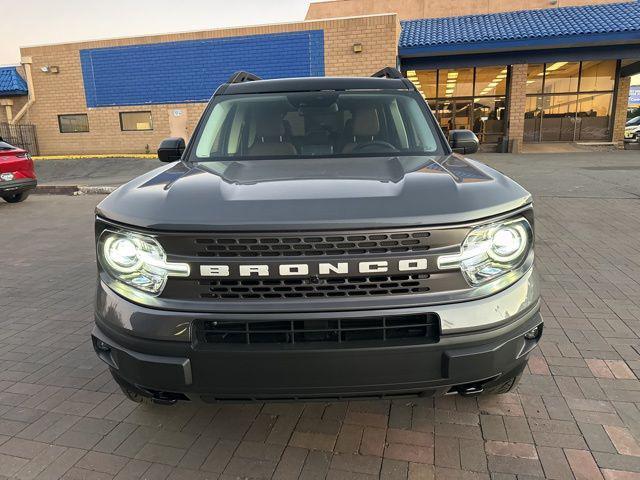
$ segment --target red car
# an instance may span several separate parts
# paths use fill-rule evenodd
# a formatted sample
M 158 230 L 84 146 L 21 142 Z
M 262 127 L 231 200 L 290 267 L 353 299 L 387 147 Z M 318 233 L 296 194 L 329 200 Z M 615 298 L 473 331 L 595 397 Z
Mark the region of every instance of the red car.
M 35 189 L 37 185 L 36 175 L 33 162 L 27 151 L 21 149 L 8 144 L 0 139 L 0 196 L 6 201 L 10 203 L 16 203 L 24 201 L 28 196 L 31 190 Z

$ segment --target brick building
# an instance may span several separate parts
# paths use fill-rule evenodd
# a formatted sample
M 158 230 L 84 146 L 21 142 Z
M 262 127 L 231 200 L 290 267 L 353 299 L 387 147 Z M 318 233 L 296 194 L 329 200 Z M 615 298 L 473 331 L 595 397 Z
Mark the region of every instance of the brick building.
M 45 154 L 153 152 L 161 140 L 170 135 L 188 138 L 213 91 L 235 70 L 247 70 L 266 78 L 325 75 L 368 75 L 386 65 L 397 65 L 427 99 L 443 130 L 468 127 L 477 133 L 486 149 L 518 150 L 524 142 L 621 142 L 631 75 L 640 71 L 640 4 L 636 1 L 607 3 L 596 0 L 462 0 L 456 3 L 456 17 L 451 17 L 451 2 L 444 0 L 341 0 L 312 3 L 303 22 L 21 48 L 22 65 L 12 70 L 25 87 L 18 95 L 0 87 L 0 123 L 35 124 L 40 152 Z

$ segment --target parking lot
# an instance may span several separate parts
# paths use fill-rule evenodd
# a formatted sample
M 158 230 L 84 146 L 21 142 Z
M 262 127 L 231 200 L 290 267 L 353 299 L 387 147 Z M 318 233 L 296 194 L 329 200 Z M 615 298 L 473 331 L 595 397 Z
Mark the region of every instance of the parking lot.
M 238 478 L 319 479 L 526 479 L 544 477 L 554 479 L 640 479 L 640 274 L 640 153 L 631 151 L 605 154 L 503 157 L 493 163 L 534 192 L 536 203 L 537 264 L 543 281 L 543 311 L 546 327 L 540 350 L 533 356 L 517 393 L 467 399 L 455 396 L 387 401 L 355 401 L 342 403 L 140 406 L 124 399 L 103 364 L 97 360 L 90 345 L 95 269 L 92 223 L 93 209 L 103 196 L 32 196 L 23 204 L 0 204 L 0 478 L 39 479 L 234 479 Z

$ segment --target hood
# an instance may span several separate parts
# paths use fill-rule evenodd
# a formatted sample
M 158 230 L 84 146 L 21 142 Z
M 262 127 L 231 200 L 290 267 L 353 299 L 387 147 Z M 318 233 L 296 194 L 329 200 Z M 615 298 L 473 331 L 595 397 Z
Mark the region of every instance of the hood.
M 514 181 L 481 163 L 454 154 L 436 157 L 420 156 L 398 157 L 324 158 L 236 161 L 192 163 L 178 162 L 154 170 L 120 187 L 97 206 L 97 213 L 102 217 L 128 225 L 159 230 L 219 231 L 224 230 L 277 230 L 361 228 L 438 225 L 473 221 L 514 210 L 531 202 L 531 195 Z

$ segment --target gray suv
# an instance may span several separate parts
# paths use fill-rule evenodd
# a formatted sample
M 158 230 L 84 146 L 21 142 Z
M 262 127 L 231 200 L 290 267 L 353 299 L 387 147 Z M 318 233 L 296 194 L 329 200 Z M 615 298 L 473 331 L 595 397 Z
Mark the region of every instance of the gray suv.
M 533 265 L 534 223 L 531 194 L 506 176 L 464 155 L 477 151 L 478 141 L 471 131 L 453 130 L 448 143 L 421 94 L 397 70 L 386 68 L 370 78 L 305 78 L 264 80 L 240 71 L 216 90 L 189 142 L 173 137 L 162 142 L 157 155 L 168 164 L 124 184 L 97 206 L 95 227 L 98 271 L 93 347 L 130 400 L 170 404 L 178 400 L 229 401 L 387 397 L 403 395 L 503 393 L 513 389 L 542 333 L 538 280 Z

